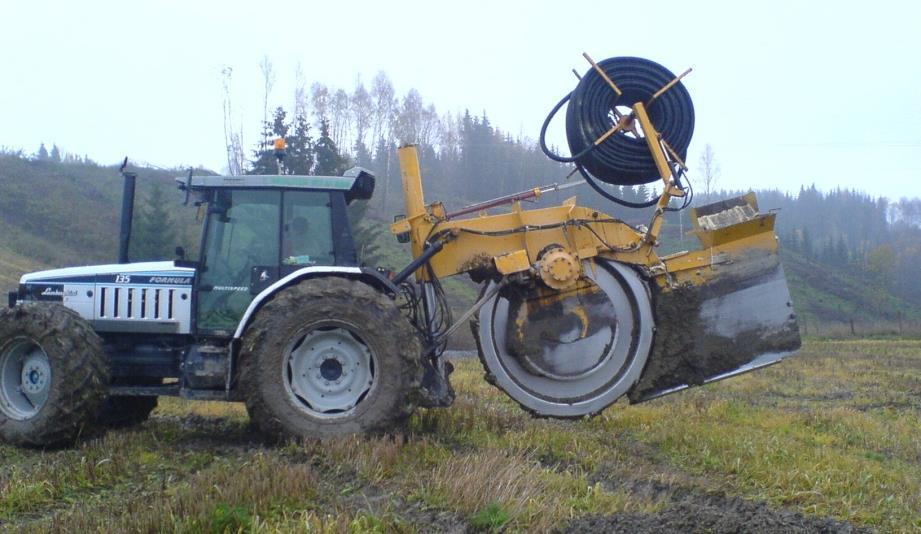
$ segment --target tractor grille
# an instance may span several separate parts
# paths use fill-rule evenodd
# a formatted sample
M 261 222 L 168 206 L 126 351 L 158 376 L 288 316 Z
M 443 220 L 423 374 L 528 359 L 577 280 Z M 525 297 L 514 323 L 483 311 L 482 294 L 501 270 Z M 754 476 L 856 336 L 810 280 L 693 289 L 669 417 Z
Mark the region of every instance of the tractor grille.
M 161 287 L 103 286 L 97 285 L 98 296 L 95 321 L 101 329 L 117 331 L 155 331 L 185 333 L 189 332 L 190 307 L 189 288 Z

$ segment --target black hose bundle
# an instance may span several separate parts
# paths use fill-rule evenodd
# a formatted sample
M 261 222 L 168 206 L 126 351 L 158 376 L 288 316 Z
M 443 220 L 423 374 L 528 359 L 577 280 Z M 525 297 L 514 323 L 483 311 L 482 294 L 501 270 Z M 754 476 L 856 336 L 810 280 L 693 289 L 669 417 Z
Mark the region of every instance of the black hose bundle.
M 655 162 L 644 139 L 619 131 L 597 145 L 593 144 L 615 124 L 612 111 L 619 106 L 627 109 L 637 102 L 649 102 L 654 94 L 675 79 L 675 75 L 663 66 L 647 59 L 632 57 L 616 57 L 600 61 L 598 65 L 623 93 L 619 96 L 598 73 L 594 68 L 590 68 L 581 78 L 576 88 L 555 106 L 543 124 L 540 136 L 540 145 L 545 154 L 556 161 L 574 163 L 592 187 L 607 198 L 632 207 L 643 207 L 654 204 L 655 200 L 638 204 L 625 202 L 610 196 L 593 179 L 616 185 L 632 186 L 656 181 L 660 178 Z M 683 84 L 678 82 L 654 100 L 647 109 L 650 119 L 664 139 L 681 159 L 685 159 L 694 128 L 694 111 L 690 96 Z M 567 101 L 566 131 L 571 157 L 565 157 L 554 154 L 547 148 L 545 140 L 546 131 L 552 118 Z

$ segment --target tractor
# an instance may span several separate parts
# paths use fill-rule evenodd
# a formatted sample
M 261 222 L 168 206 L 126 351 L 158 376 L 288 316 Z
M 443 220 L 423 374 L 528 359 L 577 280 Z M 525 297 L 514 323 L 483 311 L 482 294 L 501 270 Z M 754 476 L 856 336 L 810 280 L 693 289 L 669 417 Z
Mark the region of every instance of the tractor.
M 0 317 L 0 440 L 19 445 L 39 447 L 65 445 L 102 428 L 140 423 L 148 417 L 160 396 L 244 402 L 252 421 L 268 435 L 316 438 L 395 429 L 419 407 L 447 407 L 452 403 L 451 364 L 443 355 L 449 336 L 469 321 L 487 380 L 536 417 L 580 418 L 598 414 L 623 396 L 637 403 L 774 364 L 799 349 L 799 333 L 773 230 L 776 213 L 760 213 L 753 194 L 692 208 L 684 160 L 693 127 L 693 109 L 681 79 L 657 63 L 639 58 L 613 58 L 596 63 L 586 56 L 591 66 L 545 121 L 540 143 L 550 158 L 574 164 L 585 181 L 542 187 L 450 211 L 440 202 L 425 204 L 417 149 L 410 144 L 399 149 L 405 209 L 390 228 L 400 242 L 409 242 L 414 260 L 398 273 L 360 266 L 345 209 L 350 202 L 372 197 L 375 178 L 369 171 L 356 167 L 341 176 L 303 176 L 275 175 L 177 177 L 177 187 L 204 212 L 199 258 L 145 263 L 128 262 L 135 175 L 125 171 L 119 263 L 24 274 Z M 606 184 L 632 185 L 656 180 L 663 185 L 649 226 L 635 226 L 567 198 L 560 206 L 526 210 L 521 202 L 585 182 L 604 197 L 623 204 Z M 700 249 L 661 256 L 656 253 L 666 212 L 688 206 Z M 482 286 L 478 300 L 455 321 L 439 280 L 464 273 Z M 572 156 L 560 157 L 545 147 L 544 134 L 553 115 L 567 103 L 567 138 Z

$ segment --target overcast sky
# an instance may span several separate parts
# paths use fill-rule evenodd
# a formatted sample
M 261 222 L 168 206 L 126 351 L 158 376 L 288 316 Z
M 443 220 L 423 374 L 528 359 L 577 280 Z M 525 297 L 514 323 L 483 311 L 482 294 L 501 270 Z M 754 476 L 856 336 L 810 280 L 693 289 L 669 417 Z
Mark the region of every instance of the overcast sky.
M 630 2 L 604 1 L 451 2 L 165 1 L 72 2 L 0 0 L 0 146 L 34 152 L 41 141 L 110 165 L 125 155 L 162 166 L 201 165 L 220 171 L 224 163 L 221 70 L 225 65 L 234 68 L 234 105 L 253 142 L 263 113 L 259 59 L 268 54 L 278 74 L 272 102 L 291 108 L 296 65 L 300 63 L 306 79 L 352 90 L 359 75 L 367 86 L 378 71 L 386 70 L 400 95 L 414 87 L 441 112 L 486 111 L 495 126 L 536 139 L 543 118 L 555 102 L 574 87 L 573 67 L 584 72 L 583 50 L 597 59 L 621 55 L 644 56 L 679 72 L 695 68 L 685 82 L 695 103 L 697 125 L 688 160 L 694 172 L 703 146 L 711 143 L 722 171 L 721 188 L 779 188 L 791 191 L 814 182 L 820 189 L 855 188 L 876 195 L 921 197 L 921 2 L 905 1 Z

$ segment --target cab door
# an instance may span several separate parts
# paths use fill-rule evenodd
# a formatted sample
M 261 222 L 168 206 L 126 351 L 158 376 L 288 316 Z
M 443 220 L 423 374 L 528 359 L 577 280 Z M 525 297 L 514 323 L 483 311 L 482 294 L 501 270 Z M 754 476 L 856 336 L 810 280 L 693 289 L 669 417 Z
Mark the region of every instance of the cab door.
M 198 285 L 197 326 L 199 333 L 221 335 L 233 333 L 252 299 L 252 273 L 258 271 L 278 272 L 280 252 L 281 191 L 248 189 L 240 190 L 216 190 L 209 205 L 202 259 L 203 267 Z

